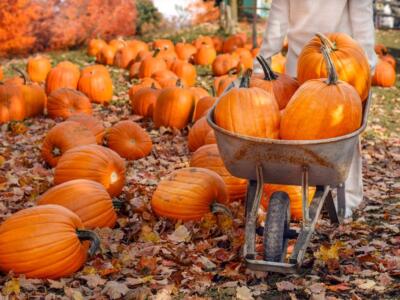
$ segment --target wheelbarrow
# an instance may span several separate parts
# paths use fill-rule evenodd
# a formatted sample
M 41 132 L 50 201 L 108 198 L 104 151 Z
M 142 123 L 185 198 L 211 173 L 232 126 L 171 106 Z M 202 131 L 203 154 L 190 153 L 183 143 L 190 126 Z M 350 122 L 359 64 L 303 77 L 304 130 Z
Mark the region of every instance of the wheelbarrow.
M 217 102 L 210 110 L 207 116 L 208 123 L 214 130 L 219 151 L 226 168 L 233 176 L 248 179 L 248 188 L 245 203 L 245 242 L 243 254 L 247 267 L 253 270 L 285 273 L 295 273 L 301 270 L 301 266 L 317 222 L 323 208 L 327 210 L 331 222 L 338 224 L 344 219 L 346 206 L 345 187 L 345 182 L 348 175 L 355 147 L 358 147 L 358 136 L 365 130 L 371 99 L 370 94 L 363 108 L 363 119 L 361 127 L 354 132 L 343 136 L 320 140 L 284 140 L 250 137 L 230 132 L 218 126 L 214 120 L 214 113 Z M 272 194 L 269 204 L 264 228 L 263 239 L 264 248 L 263 259 L 257 259 L 257 253 L 255 249 L 257 214 L 262 196 L 264 183 L 301 186 L 302 196 L 302 220 L 300 230 L 294 230 L 290 228 L 290 200 L 286 192 L 276 192 Z M 289 239 L 297 239 L 291 254 L 287 259 L 287 247 Z M 309 205 L 308 192 L 309 186 L 316 186 L 316 192 Z M 336 206 L 332 193 L 333 189 L 337 191 L 337 202 Z

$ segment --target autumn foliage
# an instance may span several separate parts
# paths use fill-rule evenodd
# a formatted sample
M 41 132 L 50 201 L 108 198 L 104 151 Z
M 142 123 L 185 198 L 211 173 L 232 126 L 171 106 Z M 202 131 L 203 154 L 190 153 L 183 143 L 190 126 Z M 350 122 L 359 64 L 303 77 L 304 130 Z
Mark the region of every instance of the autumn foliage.
M 136 13 L 135 0 L 89 0 L 85 1 L 75 0 L 49 0 L 45 1 L 37 0 L 10 0 L 8 1 L 0 1 L 0 56 L 5 56 L 54 49 L 58 49 L 80 45 L 90 38 L 98 36 L 106 38 L 122 35 L 131 35 L 135 33 Z

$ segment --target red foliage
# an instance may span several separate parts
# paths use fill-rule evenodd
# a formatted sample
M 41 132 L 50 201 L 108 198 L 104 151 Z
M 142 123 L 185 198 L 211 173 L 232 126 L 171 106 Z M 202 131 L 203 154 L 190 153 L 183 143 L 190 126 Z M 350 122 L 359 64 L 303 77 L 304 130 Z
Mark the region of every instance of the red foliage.
M 0 56 L 15 54 L 22 54 L 32 52 L 65 48 L 82 44 L 90 38 L 96 37 L 109 38 L 120 35 L 131 35 L 135 33 L 136 13 L 135 0 L 88 0 L 84 1 L 78 0 L 9 0 L 0 2 Z

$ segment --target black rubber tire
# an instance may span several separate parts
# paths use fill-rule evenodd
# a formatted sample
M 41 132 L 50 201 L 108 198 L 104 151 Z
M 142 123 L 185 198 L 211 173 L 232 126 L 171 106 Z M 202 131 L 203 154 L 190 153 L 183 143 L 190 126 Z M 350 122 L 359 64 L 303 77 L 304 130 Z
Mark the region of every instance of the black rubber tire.
M 271 195 L 264 230 L 264 260 L 272 262 L 283 262 L 286 254 L 287 240 L 285 236 L 290 226 L 290 201 L 288 195 L 284 192 L 276 192 Z

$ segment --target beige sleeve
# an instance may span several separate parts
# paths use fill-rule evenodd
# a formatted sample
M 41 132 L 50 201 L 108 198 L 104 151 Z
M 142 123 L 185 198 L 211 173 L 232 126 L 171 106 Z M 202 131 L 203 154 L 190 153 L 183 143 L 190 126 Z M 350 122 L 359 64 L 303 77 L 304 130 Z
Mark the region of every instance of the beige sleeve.
M 352 28 L 353 37 L 362 47 L 366 53 L 371 68 L 373 72 L 377 62 L 377 58 L 374 50 L 375 40 L 375 35 L 373 19 L 373 0 L 349 0 L 349 10 L 350 20 Z
M 268 58 L 281 50 L 283 45 L 284 39 L 286 35 L 288 27 L 289 19 L 289 0 L 273 0 L 272 3 L 271 8 L 268 19 L 267 27 L 264 33 L 262 44 L 259 55 L 262 55 L 263 57 Z M 262 73 L 261 66 L 255 58 L 253 73 Z

